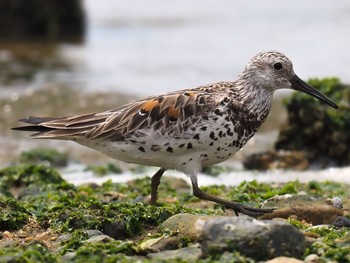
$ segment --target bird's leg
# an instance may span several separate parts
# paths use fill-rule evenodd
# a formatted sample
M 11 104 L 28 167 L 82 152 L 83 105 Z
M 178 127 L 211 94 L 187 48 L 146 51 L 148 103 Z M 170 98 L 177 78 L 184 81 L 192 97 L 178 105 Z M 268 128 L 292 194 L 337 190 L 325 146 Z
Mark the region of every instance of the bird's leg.
M 151 181 L 151 198 L 150 203 L 152 204 L 156 204 L 157 198 L 157 193 L 158 187 L 160 183 L 160 179 L 162 175 L 163 175 L 166 170 L 167 169 L 161 168 L 152 176 Z
M 198 187 L 197 179 L 196 175 L 192 176 L 191 174 L 190 178 L 191 178 L 193 192 L 194 196 L 195 196 L 201 199 L 210 201 L 221 204 L 229 208 L 233 209 L 237 217 L 238 213 L 242 213 L 252 217 L 256 217 L 269 213 L 273 212 L 273 209 L 263 209 L 255 208 L 243 205 L 243 204 L 231 201 L 225 200 L 215 196 L 209 194 L 205 192 Z

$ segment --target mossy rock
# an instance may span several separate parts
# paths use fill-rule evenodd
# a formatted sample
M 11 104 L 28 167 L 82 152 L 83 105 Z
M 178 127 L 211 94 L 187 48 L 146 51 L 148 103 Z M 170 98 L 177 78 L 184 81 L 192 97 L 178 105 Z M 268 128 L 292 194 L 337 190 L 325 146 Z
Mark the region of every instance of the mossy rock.
M 336 110 L 306 94 L 298 93 L 293 94 L 291 98 L 286 101 L 286 105 L 288 112 L 288 116 L 287 125 L 281 129 L 277 142 L 275 144 L 275 148 L 279 150 L 286 150 L 301 151 L 305 152 L 310 162 L 319 162 L 322 166 L 333 165 L 339 165 L 341 166 L 350 164 L 350 147 L 348 147 L 350 143 L 350 107 L 349 103 L 350 99 L 350 86 L 341 83 L 339 79 L 335 78 L 326 78 L 324 79 L 311 79 L 308 83 L 334 101 L 339 105 L 340 109 Z
M 111 174 L 121 174 L 123 171 L 120 167 L 112 163 L 108 163 L 105 165 L 95 165 L 89 166 L 84 170 L 88 171 L 92 171 L 95 175 L 99 176 L 103 176 Z
M 60 184 L 65 182 L 57 171 L 49 167 L 41 165 L 18 165 L 14 166 L 10 166 L 1 170 L 0 171 L 0 193 L 5 196 L 12 197 L 14 196 L 14 191 L 17 192 L 16 189 L 19 189 L 27 187 L 31 185 L 39 186 L 45 186 L 53 184 Z
M 20 229 L 24 224 L 28 222 L 30 214 L 28 210 L 18 203 L 16 200 L 12 199 L 6 199 L 8 200 L 0 201 L 0 207 L 1 211 L 0 216 L 0 231 L 10 230 L 9 231 Z
M 67 166 L 68 162 L 68 155 L 67 153 L 63 153 L 53 149 L 47 148 L 38 148 L 23 152 L 22 152 L 20 156 L 20 163 L 39 164 L 44 163 L 54 167 L 62 167 Z

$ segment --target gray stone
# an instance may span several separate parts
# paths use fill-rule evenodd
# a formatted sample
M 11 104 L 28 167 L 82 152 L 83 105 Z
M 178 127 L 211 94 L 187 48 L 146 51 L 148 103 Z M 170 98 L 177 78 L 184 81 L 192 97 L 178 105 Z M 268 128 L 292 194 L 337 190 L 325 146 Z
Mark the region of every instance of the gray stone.
M 69 233 L 65 234 L 63 234 L 57 238 L 55 242 L 56 244 L 60 244 L 62 242 L 68 241 L 71 237 L 72 235 Z
M 90 237 L 102 235 L 105 235 L 99 230 L 93 229 L 89 229 L 84 231 L 88 234 L 89 238 Z
M 350 227 L 350 219 L 348 217 L 342 216 L 338 216 L 332 224 L 337 228 L 346 227 Z
M 157 252 L 168 250 L 172 250 L 180 248 L 186 245 L 183 238 L 179 236 L 171 236 L 166 237 L 162 236 L 163 237 L 153 238 L 149 239 L 141 243 L 139 247 L 141 251 L 152 252 L 154 253 Z
M 93 236 L 88 239 L 83 242 L 85 243 L 107 243 L 113 241 L 114 241 L 114 239 L 107 235 L 96 235 L 98 236 Z
M 68 252 L 64 254 L 61 258 L 62 262 L 68 262 L 72 260 L 73 260 L 76 255 L 76 252 L 70 251 L 72 252 Z
M 311 254 L 307 256 L 304 261 L 306 263 L 319 263 L 320 261 L 320 259 L 318 255 L 314 254 Z
M 175 259 L 187 261 L 194 261 L 199 259 L 202 255 L 202 251 L 200 248 L 193 246 L 190 247 L 180 248 L 181 249 L 164 251 L 156 253 L 151 253 L 146 256 L 150 258 L 150 259 L 165 260 L 173 260 Z
M 202 247 L 202 251 L 204 255 L 220 255 L 225 251 L 232 252 L 237 251 L 256 260 L 265 260 L 281 256 L 293 257 L 300 258 L 303 254 L 305 250 L 305 240 L 304 235 L 293 226 L 284 222 L 268 220 L 257 220 L 253 218 L 244 216 L 238 217 L 229 217 L 213 219 L 209 220 L 204 223 L 201 239 Z
M 192 241 L 197 241 L 199 236 L 201 235 L 202 230 L 204 223 L 208 220 L 215 218 L 221 218 L 221 216 L 212 216 L 202 215 L 204 216 L 199 215 L 195 215 L 187 213 L 179 213 L 169 218 L 164 222 L 162 223 L 161 228 L 162 229 L 166 231 L 179 232 L 182 236 L 186 236 L 187 237 Z

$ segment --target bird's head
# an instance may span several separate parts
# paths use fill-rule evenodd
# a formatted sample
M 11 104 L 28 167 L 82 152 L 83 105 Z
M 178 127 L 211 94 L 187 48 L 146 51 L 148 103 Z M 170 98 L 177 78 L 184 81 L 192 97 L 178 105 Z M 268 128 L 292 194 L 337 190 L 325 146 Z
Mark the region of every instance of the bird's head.
M 259 53 L 253 57 L 246 67 L 244 72 L 247 78 L 251 78 L 254 82 L 259 83 L 255 86 L 267 89 L 273 92 L 278 89 L 292 89 L 297 90 L 303 92 L 320 100 L 326 103 L 337 110 L 338 106 L 334 102 L 317 90 L 309 85 L 298 77 L 294 72 L 292 62 L 283 54 L 279 52 L 275 51 L 268 51 Z

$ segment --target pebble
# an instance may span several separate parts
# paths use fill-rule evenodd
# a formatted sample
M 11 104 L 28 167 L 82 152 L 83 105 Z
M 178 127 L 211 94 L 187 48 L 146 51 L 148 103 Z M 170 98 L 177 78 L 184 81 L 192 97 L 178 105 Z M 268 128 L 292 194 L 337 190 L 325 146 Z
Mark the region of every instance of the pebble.
M 156 253 L 151 253 L 147 255 L 148 258 L 162 261 L 163 260 L 179 260 L 187 262 L 192 262 L 199 259 L 202 255 L 202 249 L 196 246 L 189 246 L 191 247 L 180 248 L 180 249 L 164 251 Z
M 302 263 L 305 262 L 294 258 L 286 257 L 278 257 L 273 259 L 272 259 L 265 262 L 266 263 Z
M 318 255 L 314 254 L 311 254 L 307 256 L 304 261 L 306 263 L 319 263 L 320 261 L 320 259 Z
M 342 216 L 338 216 L 332 224 L 333 225 L 337 228 L 346 227 L 350 227 L 350 219 L 348 217 Z
M 139 247 L 141 251 L 145 251 L 154 253 L 157 252 L 168 250 L 174 250 L 182 247 L 186 245 L 183 239 L 179 236 L 171 236 L 165 237 L 167 236 L 161 236 L 163 237 L 153 238 L 149 239 L 141 243 Z

